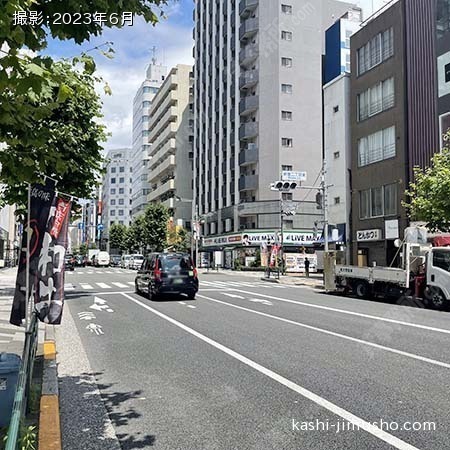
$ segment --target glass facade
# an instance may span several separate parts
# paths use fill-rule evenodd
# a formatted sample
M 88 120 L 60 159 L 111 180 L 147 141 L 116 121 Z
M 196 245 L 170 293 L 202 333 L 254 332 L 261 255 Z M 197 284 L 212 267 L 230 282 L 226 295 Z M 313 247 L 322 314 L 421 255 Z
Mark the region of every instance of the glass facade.
M 437 30 L 438 38 L 442 38 L 445 34 L 450 32 L 450 0 L 437 0 Z

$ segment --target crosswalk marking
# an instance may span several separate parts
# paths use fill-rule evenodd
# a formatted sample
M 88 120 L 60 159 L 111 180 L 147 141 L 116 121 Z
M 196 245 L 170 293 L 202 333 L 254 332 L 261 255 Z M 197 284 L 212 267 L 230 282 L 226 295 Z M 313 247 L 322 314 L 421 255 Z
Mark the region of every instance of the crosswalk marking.
M 66 291 L 70 291 L 75 290 L 75 286 L 71 283 L 66 283 L 64 286 L 64 290 Z
M 107 284 L 103 282 L 98 282 L 96 283 L 100 288 L 104 288 L 107 289 L 112 287 Z
M 88 289 L 93 289 L 93 286 L 89 284 L 85 283 L 80 283 L 80 285 L 82 288 L 87 290 Z
M 133 281 L 129 281 L 128 284 L 134 286 L 135 284 L 135 282 Z
M 118 287 L 122 288 L 126 288 L 128 286 L 124 284 L 119 282 L 112 282 L 112 284 Z

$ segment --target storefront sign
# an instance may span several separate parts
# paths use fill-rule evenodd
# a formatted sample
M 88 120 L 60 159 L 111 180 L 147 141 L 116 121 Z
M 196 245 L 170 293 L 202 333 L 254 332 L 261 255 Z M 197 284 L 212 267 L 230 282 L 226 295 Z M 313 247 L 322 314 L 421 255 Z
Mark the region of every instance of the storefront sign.
M 357 231 L 357 241 L 359 242 L 363 242 L 378 241 L 382 239 L 382 234 L 381 229 L 374 229 L 370 230 L 367 230 Z
M 218 236 L 210 238 L 203 238 L 203 247 L 213 247 L 218 246 L 233 245 L 240 244 L 242 239 L 242 235 L 240 234 L 238 235 Z
M 393 219 L 395 220 L 389 220 L 385 221 L 385 239 L 388 240 L 394 240 L 398 238 L 399 238 L 399 223 L 398 219 Z
M 236 246 L 251 247 L 265 245 L 271 245 L 276 242 L 280 242 L 279 236 L 279 232 L 275 231 L 270 231 L 266 232 L 247 232 L 237 235 L 219 236 L 203 239 L 203 247 L 226 246 Z M 291 231 L 283 233 L 283 241 L 284 245 L 309 245 L 321 237 L 320 236 L 316 237 L 313 231 Z

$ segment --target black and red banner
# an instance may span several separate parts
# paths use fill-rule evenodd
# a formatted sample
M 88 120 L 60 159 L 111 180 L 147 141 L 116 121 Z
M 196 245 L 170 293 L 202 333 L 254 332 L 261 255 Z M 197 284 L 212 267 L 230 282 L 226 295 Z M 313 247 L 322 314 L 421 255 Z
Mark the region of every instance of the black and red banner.
M 26 299 L 28 295 L 41 321 L 52 324 L 60 324 L 62 315 L 64 296 L 64 259 L 68 242 L 68 231 L 71 202 L 55 196 L 54 185 L 32 185 L 31 190 L 31 197 L 29 225 L 23 235 L 21 253 L 16 284 L 16 288 L 10 320 L 12 324 L 21 325 L 26 313 Z M 28 230 L 30 234 L 29 291 L 26 293 L 26 276 L 27 270 L 26 257 L 27 235 Z

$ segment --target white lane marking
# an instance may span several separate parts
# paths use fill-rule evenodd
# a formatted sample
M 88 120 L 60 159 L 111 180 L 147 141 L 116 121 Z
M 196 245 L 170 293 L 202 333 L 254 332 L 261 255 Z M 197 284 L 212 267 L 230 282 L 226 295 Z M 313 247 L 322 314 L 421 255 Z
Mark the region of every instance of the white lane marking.
M 80 286 L 84 289 L 93 289 L 93 286 L 89 284 L 84 283 L 80 283 Z
M 93 274 L 95 272 L 93 271 L 88 271 L 85 273 L 89 274 Z
M 329 307 L 321 305 L 317 305 L 283 298 L 276 297 L 264 294 L 257 293 L 257 295 L 270 299 L 277 300 L 289 303 L 297 304 L 303 306 L 331 311 L 375 320 L 378 320 L 421 329 L 438 332 L 446 334 L 450 334 L 450 330 L 438 328 L 392 319 L 361 313 Z M 234 291 L 252 295 L 255 295 L 256 293 L 233 288 L 230 289 Z
M 99 292 L 95 292 L 91 294 L 94 295 L 96 294 L 104 296 L 105 295 L 115 295 L 125 293 L 132 293 L 135 291 L 112 291 L 114 292 L 108 291 L 103 291 Z M 74 297 L 74 294 L 69 294 L 70 297 Z
M 98 336 L 99 335 L 103 335 L 104 333 L 102 329 L 102 326 L 97 324 L 91 323 L 85 327 L 92 333 L 94 333 Z
M 201 292 L 211 292 L 224 291 L 224 288 L 220 288 L 216 287 L 218 288 L 200 288 Z
M 186 304 L 185 302 L 181 302 L 180 300 L 179 304 L 183 305 L 187 305 Z
M 257 311 L 211 298 L 199 294 L 201 298 L 235 308 L 280 321 L 304 328 L 325 334 L 347 340 L 372 347 L 389 352 L 438 366 L 450 369 L 450 364 L 440 361 L 403 351 L 381 345 L 342 334 L 323 329 L 284 318 L 266 313 Z
M 66 291 L 75 290 L 75 286 L 71 283 L 66 283 L 64 286 L 64 290 Z
M 134 286 L 135 284 L 135 282 L 133 281 L 129 281 L 131 282 L 127 282 L 128 284 Z
M 273 306 L 273 303 L 267 300 L 255 298 L 251 299 L 249 299 L 250 302 L 259 303 L 261 303 L 265 305 L 272 306 Z
M 245 298 L 239 295 L 227 293 L 222 294 L 224 295 L 232 298 L 243 299 Z
M 112 284 L 120 288 L 125 288 L 128 286 L 124 284 L 119 282 L 112 282 Z
M 76 271 L 77 276 L 78 275 L 81 275 L 85 273 L 82 271 Z
M 204 335 L 168 316 L 152 308 L 127 294 L 121 294 L 125 297 L 147 310 L 187 332 L 246 365 L 274 380 L 334 414 L 341 417 L 345 420 L 366 431 L 374 436 L 400 450 L 419 450 L 419 449 L 390 434 L 331 402 L 265 367 L 210 338 Z
M 187 305 L 187 307 L 192 309 L 196 309 L 196 306 L 191 305 Z
M 105 271 L 105 273 L 110 274 L 116 273 L 112 271 Z
M 109 289 L 112 287 L 107 284 L 102 282 L 96 282 L 97 285 L 101 288 L 105 288 Z

